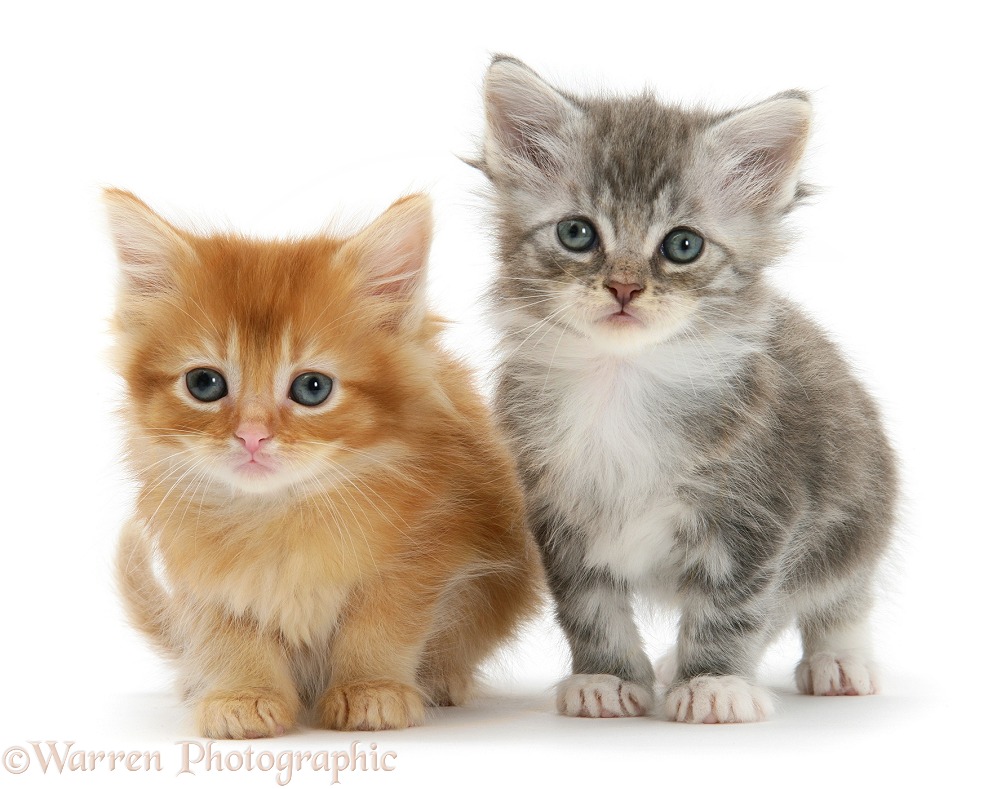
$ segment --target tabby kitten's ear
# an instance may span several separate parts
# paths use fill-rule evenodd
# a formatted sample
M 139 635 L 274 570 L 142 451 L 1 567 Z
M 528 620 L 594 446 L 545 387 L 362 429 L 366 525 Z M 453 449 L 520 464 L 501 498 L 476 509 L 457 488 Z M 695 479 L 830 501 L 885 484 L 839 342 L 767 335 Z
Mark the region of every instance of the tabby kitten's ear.
M 419 331 L 426 317 L 426 271 L 433 230 L 431 202 L 429 197 L 423 194 L 414 194 L 396 201 L 370 225 L 346 241 L 342 249 L 343 253 L 353 258 L 360 277 L 359 289 L 376 304 L 386 323 L 402 331 Z
M 702 167 L 708 181 L 706 185 L 707 200 L 725 217 L 744 213 L 780 214 L 791 208 L 797 197 L 801 165 L 810 127 L 811 109 L 808 97 L 803 92 L 790 92 L 778 95 L 764 102 L 731 115 L 712 126 L 705 135 L 706 148 Z
M 178 261 L 194 259 L 195 254 L 183 233 L 161 217 L 142 201 L 129 192 L 116 189 L 105 189 L 103 197 L 122 275 L 122 295 L 139 298 L 166 295 L 176 289 L 172 273 Z
M 484 94 L 487 125 L 484 146 L 484 170 L 492 178 L 510 177 L 517 182 L 542 188 L 559 175 L 565 159 L 567 129 L 582 116 L 582 111 L 573 101 L 556 91 L 520 61 L 504 56 L 496 56 L 485 77 Z

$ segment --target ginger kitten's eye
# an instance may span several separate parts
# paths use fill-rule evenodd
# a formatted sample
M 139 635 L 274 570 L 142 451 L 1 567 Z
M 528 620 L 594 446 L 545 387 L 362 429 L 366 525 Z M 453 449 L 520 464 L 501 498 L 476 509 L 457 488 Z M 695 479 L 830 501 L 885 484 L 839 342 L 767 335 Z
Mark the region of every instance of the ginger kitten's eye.
M 218 371 L 208 368 L 197 368 L 188 372 L 185 379 L 187 388 L 193 397 L 203 402 L 213 402 L 226 396 L 228 392 L 226 380 Z
M 661 254 L 670 261 L 680 264 L 691 263 L 699 257 L 703 249 L 704 243 L 703 238 L 691 230 L 684 228 L 677 228 L 667 235 L 661 245 Z
M 321 373 L 310 372 L 302 374 L 295 378 L 291 385 L 289 396 L 293 401 L 306 406 L 317 406 L 324 402 L 329 396 L 332 390 L 333 382 L 331 378 Z
M 591 223 L 584 219 L 570 219 L 559 222 L 557 226 L 557 233 L 560 243 L 567 249 L 574 252 L 581 252 L 589 250 L 595 245 L 597 238 L 595 230 Z

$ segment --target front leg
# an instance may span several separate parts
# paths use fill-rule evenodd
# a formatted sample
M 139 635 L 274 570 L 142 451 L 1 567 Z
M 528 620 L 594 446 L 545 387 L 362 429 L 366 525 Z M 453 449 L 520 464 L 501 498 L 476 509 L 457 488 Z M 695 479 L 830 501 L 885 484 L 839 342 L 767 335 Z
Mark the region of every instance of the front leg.
M 731 581 L 714 578 L 700 567 L 686 574 L 683 584 L 684 601 L 676 655 L 675 677 L 665 695 L 665 714 L 668 719 L 690 723 L 729 723 L 762 721 L 772 713 L 773 705 L 769 692 L 753 680 L 758 661 L 773 629 L 770 586 L 763 573 Z
M 244 739 L 276 736 L 293 729 L 300 707 L 298 693 L 291 677 L 284 650 L 275 635 L 248 618 L 235 617 L 205 605 L 199 615 L 186 622 L 189 639 L 181 659 L 187 676 L 188 698 L 196 704 L 195 712 L 199 734 L 208 738 Z
M 557 686 L 557 708 L 561 714 L 585 717 L 624 717 L 644 715 L 650 710 L 653 699 L 653 672 L 634 621 L 628 585 L 605 570 L 585 567 L 581 540 L 560 530 L 554 542 L 542 526 L 537 531 L 549 583 L 557 608 L 557 618 L 568 640 L 572 654 L 572 674 Z
M 339 628 L 332 641 L 330 659 L 332 671 L 331 683 L 318 702 L 318 722 L 321 727 L 342 730 L 378 730 L 403 728 L 420 724 L 424 717 L 424 704 L 416 681 L 420 660 L 432 628 L 439 596 L 424 579 L 392 577 L 385 575 L 365 585 L 345 612 Z

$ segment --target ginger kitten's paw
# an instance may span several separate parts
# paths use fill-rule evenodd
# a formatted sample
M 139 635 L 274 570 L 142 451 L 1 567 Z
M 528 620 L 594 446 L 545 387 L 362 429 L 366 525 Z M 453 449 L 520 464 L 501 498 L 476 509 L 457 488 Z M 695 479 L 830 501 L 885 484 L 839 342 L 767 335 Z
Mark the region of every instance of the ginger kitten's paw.
M 770 693 L 764 688 L 750 684 L 743 678 L 736 676 L 700 676 L 676 684 L 668 690 L 665 700 L 665 715 L 668 720 L 689 723 L 741 723 L 765 720 L 774 711 Z
M 341 730 L 379 730 L 404 728 L 420 724 L 424 717 L 424 706 L 421 696 L 415 688 L 403 683 L 386 680 L 382 681 L 358 682 L 331 687 L 319 702 L 319 724 L 325 728 Z
M 467 675 L 454 675 L 443 678 L 424 679 L 419 682 L 425 695 L 433 706 L 459 706 L 464 704 L 472 694 L 474 686 L 473 676 Z
M 252 739 L 279 736 L 294 728 L 297 707 L 273 691 L 259 690 L 243 690 L 239 691 L 219 691 L 211 693 L 200 700 L 196 709 L 197 728 L 203 737 L 218 739 Z
M 847 653 L 838 654 L 826 653 L 817 653 L 803 659 L 796 668 L 796 684 L 801 693 L 819 696 L 857 696 L 877 694 L 878 684 L 873 667 L 864 656 Z
M 568 716 L 602 718 L 629 717 L 645 715 L 650 710 L 653 700 L 652 692 L 639 684 L 622 680 L 614 675 L 606 674 L 576 674 L 568 677 L 557 685 L 557 708 L 560 713 Z

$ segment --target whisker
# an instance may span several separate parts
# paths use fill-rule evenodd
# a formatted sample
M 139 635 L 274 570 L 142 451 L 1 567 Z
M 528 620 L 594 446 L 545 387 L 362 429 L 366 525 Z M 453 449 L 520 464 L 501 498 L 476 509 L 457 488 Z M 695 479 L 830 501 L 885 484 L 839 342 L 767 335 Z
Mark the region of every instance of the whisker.
M 535 335 L 545 323 L 553 321 L 562 314 L 570 309 L 574 305 L 568 304 L 556 310 L 540 320 L 521 330 L 514 332 L 508 334 L 518 334 L 533 329 L 516 347 L 507 355 L 511 357 L 515 355 L 529 339 Z

